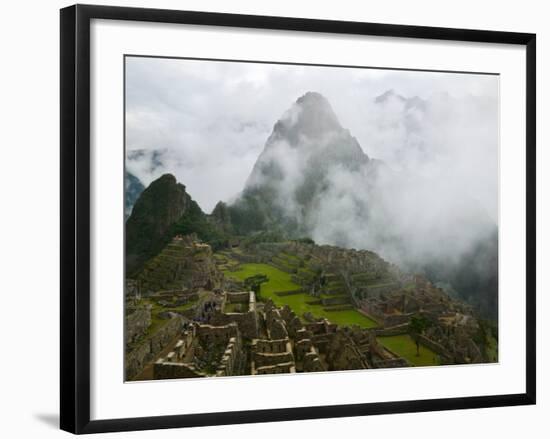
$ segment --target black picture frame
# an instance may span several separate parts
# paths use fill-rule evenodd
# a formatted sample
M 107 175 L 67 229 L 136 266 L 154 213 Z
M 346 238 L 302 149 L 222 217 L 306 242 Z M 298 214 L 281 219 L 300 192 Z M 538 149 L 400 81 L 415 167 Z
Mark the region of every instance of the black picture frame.
M 433 411 L 536 404 L 536 290 L 536 200 L 535 183 L 536 143 L 536 34 L 521 33 L 307 19 L 299 18 L 240 15 L 204 12 L 82 5 L 75 5 L 60 10 L 60 57 L 61 205 L 61 268 L 60 397 L 60 428 L 77 434 L 137 430 L 310 419 L 396 413 Z M 521 45 L 526 47 L 526 189 L 526 274 L 526 393 L 502 395 L 291 408 L 215 413 L 188 414 L 120 419 L 90 420 L 90 413 L 90 134 L 90 23 L 92 19 L 125 20 L 263 29 L 425 39 Z

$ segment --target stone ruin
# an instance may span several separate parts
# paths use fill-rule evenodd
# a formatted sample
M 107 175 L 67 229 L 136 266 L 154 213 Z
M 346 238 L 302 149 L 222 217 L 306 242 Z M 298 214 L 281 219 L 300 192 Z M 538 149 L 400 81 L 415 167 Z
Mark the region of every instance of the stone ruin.
M 356 308 L 358 298 L 375 297 L 401 287 L 408 278 L 400 272 L 397 267 L 380 258 L 377 254 L 364 250 L 347 249 L 326 245 L 322 246 L 295 241 L 281 243 L 260 243 L 249 245 L 245 248 L 231 249 L 227 252 L 230 259 L 244 263 L 251 262 L 266 263 L 290 274 L 293 281 L 302 287 L 301 291 L 305 291 L 312 295 L 312 304 L 319 304 L 328 310 L 344 310 Z M 228 268 L 227 261 L 221 261 L 219 265 Z
M 217 309 L 209 319 L 209 323 L 216 325 L 226 325 L 232 323 L 236 323 L 244 337 L 249 338 L 254 338 L 258 336 L 258 318 L 255 293 L 251 291 L 244 292 L 224 292 L 222 303 L 220 309 Z
M 125 337 L 126 345 L 130 345 L 134 343 L 146 333 L 152 321 L 151 318 L 151 306 L 146 304 L 145 306 L 135 307 L 126 306 L 125 331 Z
M 177 315 L 167 320 L 160 328 L 145 337 L 140 337 L 132 343 L 126 344 L 125 365 L 125 380 L 145 379 L 149 377 L 149 374 L 142 375 L 147 368 L 162 352 L 168 348 L 181 333 L 186 324 L 183 317 Z
M 194 289 L 202 288 L 211 290 L 222 287 L 224 278 L 214 262 L 212 250 L 209 245 L 199 242 L 195 235 L 180 236 L 178 235 L 156 256 L 147 262 L 136 280 L 140 284 L 142 293 L 148 295 L 163 290 L 180 290 L 185 288 Z
M 420 315 L 435 323 L 420 334 L 410 334 L 418 341 L 438 354 L 443 364 L 481 362 L 484 356 L 472 339 L 478 328 L 469 308 L 462 303 L 456 302 L 421 276 L 406 276 L 373 253 L 296 242 L 260 244 L 248 249 L 231 248 L 243 262 L 266 262 L 285 269 L 303 287 L 294 291 L 276 292 L 279 296 L 308 292 L 312 298 L 309 303 L 323 306 L 323 310 L 356 309 L 379 323 L 377 328 L 342 327 L 311 315 L 297 316 L 288 306 L 278 307 L 271 301 L 257 303 L 254 292 L 242 291 L 242 282 L 228 282 L 218 268 L 226 263 L 222 258 L 216 261 L 209 246 L 196 242 L 193 237 L 176 237 L 161 254 L 148 263 L 139 277 L 127 283 L 126 302 L 127 378 L 157 379 L 351 370 L 411 366 L 406 360 L 378 342 L 377 336 L 408 334 L 411 317 Z M 164 312 L 155 314 L 155 319 L 164 318 L 170 323 L 151 334 L 146 333 L 153 319 L 150 306 L 142 303 L 152 303 Z M 186 311 L 170 312 L 178 308 Z
M 405 289 L 401 288 L 373 297 L 367 297 L 358 301 L 359 310 L 378 322 L 381 327 L 375 331 L 379 335 L 394 335 L 410 333 L 409 324 L 413 316 L 421 316 L 431 323 L 422 334 L 409 334 L 422 344 L 438 354 L 442 364 L 454 364 L 479 363 L 484 361 L 483 356 L 480 349 L 473 340 L 478 328 L 477 320 L 471 316 L 473 312 L 470 306 L 451 298 L 440 288 L 433 286 L 424 276 L 416 275 L 414 279 L 414 288 Z
M 245 361 L 242 344 L 242 338 L 236 322 L 222 326 L 218 326 L 199 324 L 191 324 L 189 328 L 183 332 L 182 337 L 178 339 L 173 348 L 165 357 L 159 358 L 154 364 L 153 379 L 198 378 L 212 376 L 227 376 L 243 374 Z
M 350 333 L 347 328 L 341 328 L 325 319 L 303 324 L 296 314 L 287 306 L 281 307 L 276 307 L 269 301 L 264 304 L 261 314 L 265 325 L 265 338 L 252 340 L 252 374 L 267 373 L 280 373 L 292 371 L 301 372 L 315 372 L 335 370 L 351 370 L 381 367 L 400 367 L 408 365 L 406 361 L 377 343 L 373 332 L 356 328 Z
M 296 373 L 296 366 L 290 340 L 288 338 L 274 340 L 262 339 L 256 339 L 252 341 L 251 350 L 252 354 L 251 363 L 251 375 L 282 373 Z

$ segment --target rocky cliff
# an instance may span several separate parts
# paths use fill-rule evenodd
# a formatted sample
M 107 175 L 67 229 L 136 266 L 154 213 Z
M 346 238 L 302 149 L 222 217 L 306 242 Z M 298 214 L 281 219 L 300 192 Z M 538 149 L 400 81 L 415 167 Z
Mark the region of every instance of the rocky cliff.
M 132 213 L 126 223 L 126 263 L 127 273 L 131 273 L 148 259 L 158 253 L 170 240 L 168 233 L 173 226 L 191 209 L 193 201 L 186 191 L 184 186 L 178 183 L 173 175 L 165 174 L 153 182 L 144 190 L 136 201 Z

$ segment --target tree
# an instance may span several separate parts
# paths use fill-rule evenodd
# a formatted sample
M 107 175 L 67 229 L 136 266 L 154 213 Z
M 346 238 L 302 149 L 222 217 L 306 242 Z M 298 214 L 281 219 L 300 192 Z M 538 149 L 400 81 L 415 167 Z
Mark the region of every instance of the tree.
M 266 275 L 262 274 L 258 274 L 246 278 L 244 281 L 245 288 L 253 291 L 256 295 L 257 299 L 261 298 L 260 297 L 261 284 L 265 283 L 269 281 L 269 279 Z
M 415 341 L 417 351 L 416 355 L 419 356 L 419 346 L 420 348 L 419 340 L 419 336 L 422 335 L 425 330 L 432 324 L 425 316 L 419 315 L 417 316 L 412 316 L 409 325 L 409 330 Z

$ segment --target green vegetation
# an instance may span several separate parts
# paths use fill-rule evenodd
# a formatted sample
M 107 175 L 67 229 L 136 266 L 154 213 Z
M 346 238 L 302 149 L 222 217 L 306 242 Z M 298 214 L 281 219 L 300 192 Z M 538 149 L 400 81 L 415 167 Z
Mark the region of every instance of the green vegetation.
M 388 336 L 378 337 L 379 342 L 397 354 L 403 357 L 415 366 L 431 366 L 440 364 L 438 355 L 423 345 L 420 345 L 419 350 L 419 354 L 417 357 L 417 350 L 415 341 L 408 335 L 399 335 L 395 336 Z
M 245 288 L 251 290 L 255 293 L 258 300 L 261 300 L 261 285 L 265 283 L 269 282 L 269 278 L 263 274 L 257 274 L 246 278 L 244 281 Z
M 197 304 L 197 301 L 187 302 L 186 304 L 174 307 L 167 307 L 164 309 L 165 311 L 176 312 L 182 312 L 190 309 Z
M 485 345 L 485 354 L 488 361 L 493 362 L 498 362 L 498 341 L 494 337 L 490 336 L 487 338 L 487 342 Z
M 293 241 L 301 243 L 310 244 L 315 244 L 315 241 L 312 239 L 308 237 L 306 237 L 302 238 L 294 239 Z
M 412 334 L 417 335 L 422 335 L 427 328 L 431 326 L 431 322 L 423 316 L 421 315 L 419 316 L 413 316 L 410 321 L 409 328 Z M 417 351 L 417 356 L 421 355 L 419 352 L 420 346 L 417 336 L 414 339 L 416 345 Z
M 245 237 L 242 242 L 245 247 L 249 245 L 263 243 L 271 243 L 280 242 L 284 241 L 284 237 L 281 233 L 274 231 L 260 231 L 262 232 L 257 232 Z
M 251 194 L 247 191 L 237 200 L 232 205 L 228 206 L 228 209 L 232 225 L 235 231 L 238 235 L 247 235 L 254 232 L 263 231 L 269 229 L 266 226 L 267 218 L 264 212 L 266 211 L 267 207 L 256 197 Z
M 245 312 L 249 309 L 246 305 L 247 304 L 239 303 L 226 303 L 224 307 L 224 312 L 229 313 L 241 313 Z
M 276 297 L 274 293 L 278 291 L 286 291 L 298 289 L 300 286 L 292 282 L 290 274 L 284 272 L 268 264 L 262 264 L 251 263 L 247 264 L 241 264 L 239 270 L 233 271 L 226 271 L 224 275 L 243 281 L 247 278 L 258 275 L 264 275 L 269 278 L 269 282 L 265 283 L 261 288 L 262 293 L 266 299 L 272 296 Z
M 378 325 L 374 321 L 355 310 L 328 311 L 321 305 L 314 305 L 306 303 L 312 301 L 312 297 L 304 293 L 296 294 L 285 296 L 279 296 L 275 294 L 276 292 L 296 290 L 301 287 L 291 280 L 291 275 L 267 264 L 257 264 L 252 263 L 241 265 L 239 270 L 235 271 L 225 271 L 226 276 L 242 281 L 252 276 L 259 275 L 265 275 L 270 280 L 261 286 L 261 300 L 271 299 L 278 306 L 288 305 L 298 316 L 303 317 L 304 312 L 311 312 L 316 318 L 324 317 L 337 324 L 345 326 L 357 325 L 366 328 L 376 327 Z
M 494 362 L 498 361 L 498 329 L 495 323 L 486 319 L 478 319 L 478 329 L 473 336 L 473 339 L 476 344 L 481 347 L 483 353 L 486 361 Z
M 151 337 L 170 321 L 169 319 L 161 319 L 158 314 L 164 311 L 179 312 L 189 309 L 195 305 L 198 301 L 192 301 L 176 307 L 163 307 L 153 300 L 147 299 L 142 299 L 139 304 L 140 306 L 151 305 L 151 323 L 144 334 L 143 334 L 131 344 L 131 349 L 132 349 L 140 345 Z
M 228 236 L 209 221 L 198 205 L 194 200 L 191 200 L 189 204 L 189 208 L 186 213 L 172 226 L 168 236 L 172 237 L 178 234 L 183 235 L 187 235 L 195 232 L 201 240 L 211 245 L 214 250 L 227 246 Z
M 226 247 L 229 237 L 225 231 L 211 222 L 198 205 L 186 192 L 184 186 L 178 183 L 173 175 L 165 174 L 150 184 L 141 194 L 133 206 L 132 213 L 126 222 L 126 263 L 127 275 L 131 277 L 138 274 L 146 261 L 159 254 L 170 242 L 176 234 L 186 235 L 194 233 L 203 241 L 209 244 L 215 249 Z

